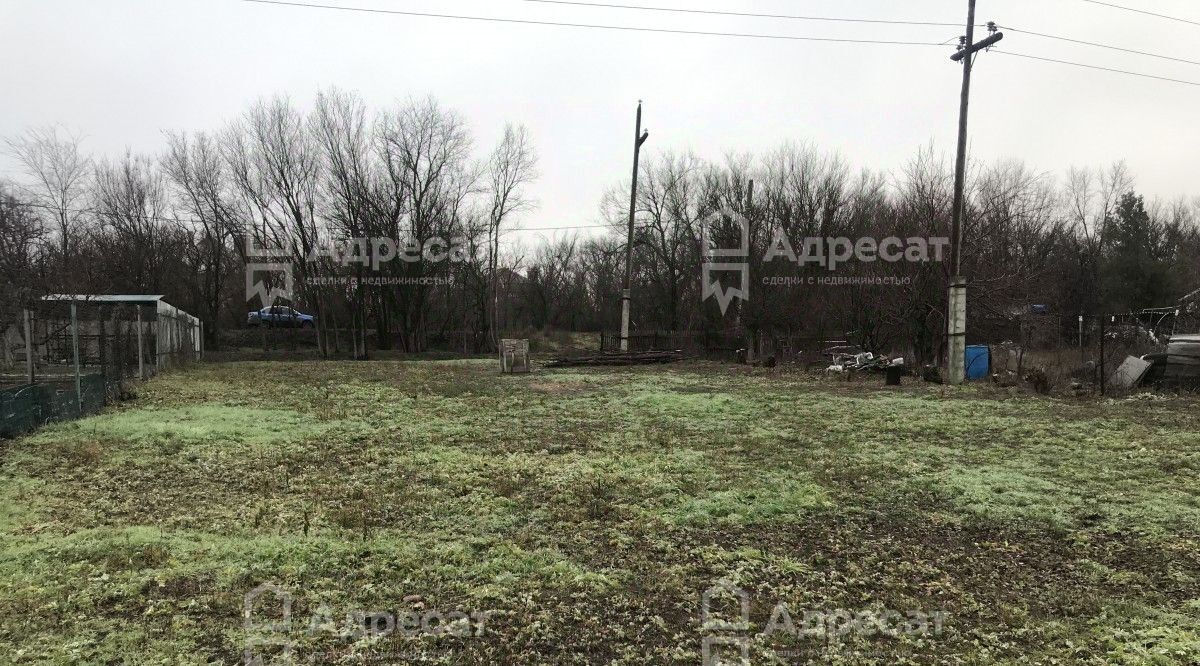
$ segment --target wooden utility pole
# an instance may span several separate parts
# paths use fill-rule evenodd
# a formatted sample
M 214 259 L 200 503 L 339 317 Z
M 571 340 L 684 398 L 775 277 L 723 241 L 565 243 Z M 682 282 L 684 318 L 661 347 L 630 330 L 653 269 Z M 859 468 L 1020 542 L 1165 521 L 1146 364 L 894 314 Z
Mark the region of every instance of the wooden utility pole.
M 960 50 L 950 58 L 955 61 L 963 61 L 963 78 L 961 92 L 951 236 L 951 274 L 948 303 L 948 382 L 953 385 L 961 384 L 965 379 L 966 307 L 967 295 L 966 281 L 961 274 L 961 248 L 968 133 L 968 115 L 973 58 L 975 53 L 987 48 L 1003 39 L 1003 33 L 996 32 L 978 43 L 974 42 L 976 0 L 968 0 L 968 15 L 965 36 Z M 994 25 L 989 23 L 989 28 L 994 29 Z
M 628 224 L 624 286 L 622 294 L 622 313 L 620 347 L 622 352 L 629 352 L 631 305 L 632 265 L 633 257 L 635 222 L 640 151 L 641 147 L 648 138 L 649 132 L 642 132 L 642 104 L 639 100 L 636 119 L 634 149 L 634 156 Z

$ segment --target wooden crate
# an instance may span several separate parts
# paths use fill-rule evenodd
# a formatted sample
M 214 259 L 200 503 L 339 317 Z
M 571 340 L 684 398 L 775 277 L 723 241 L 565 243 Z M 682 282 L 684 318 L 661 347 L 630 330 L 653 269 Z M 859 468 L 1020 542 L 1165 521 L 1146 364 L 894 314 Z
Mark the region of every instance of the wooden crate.
M 505 374 L 527 373 L 531 371 L 529 356 L 529 341 L 525 339 L 503 339 L 500 345 L 501 372 Z

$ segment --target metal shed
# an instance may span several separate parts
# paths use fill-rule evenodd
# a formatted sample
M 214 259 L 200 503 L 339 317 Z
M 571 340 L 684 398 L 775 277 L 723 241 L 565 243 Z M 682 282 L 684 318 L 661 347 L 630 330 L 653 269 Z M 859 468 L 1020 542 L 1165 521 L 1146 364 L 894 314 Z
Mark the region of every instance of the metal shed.
M 43 301 L 75 304 L 100 308 L 108 307 L 113 309 L 125 306 L 136 312 L 136 318 L 126 315 L 122 320 L 137 327 L 152 343 L 152 359 L 146 359 L 158 369 L 168 368 L 183 361 L 199 361 L 203 356 L 203 323 L 196 317 L 166 302 L 163 295 L 123 294 L 63 295 L 44 296 Z M 80 322 L 81 329 L 95 328 L 96 322 Z M 95 336 L 97 331 L 86 330 L 84 336 Z

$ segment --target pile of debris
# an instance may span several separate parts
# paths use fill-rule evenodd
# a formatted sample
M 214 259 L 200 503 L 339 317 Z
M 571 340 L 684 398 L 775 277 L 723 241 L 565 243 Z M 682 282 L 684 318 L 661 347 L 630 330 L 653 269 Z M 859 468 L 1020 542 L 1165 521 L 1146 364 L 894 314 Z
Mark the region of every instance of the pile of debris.
M 855 371 L 883 371 L 890 367 L 904 366 L 904 358 L 894 358 L 882 355 L 878 356 L 870 352 L 858 352 L 856 353 L 833 353 L 833 363 L 827 368 L 827 372 L 841 373 Z
M 1128 390 L 1140 387 L 1193 390 L 1200 389 L 1200 334 L 1173 335 L 1169 340 L 1164 353 L 1152 353 L 1140 357 L 1128 356 L 1109 381 L 1118 389 Z
M 561 368 L 591 366 L 625 366 L 663 364 L 682 361 L 685 357 L 681 351 L 650 351 L 648 352 L 613 353 L 605 353 L 598 355 L 566 357 L 559 357 L 545 364 L 546 368 Z

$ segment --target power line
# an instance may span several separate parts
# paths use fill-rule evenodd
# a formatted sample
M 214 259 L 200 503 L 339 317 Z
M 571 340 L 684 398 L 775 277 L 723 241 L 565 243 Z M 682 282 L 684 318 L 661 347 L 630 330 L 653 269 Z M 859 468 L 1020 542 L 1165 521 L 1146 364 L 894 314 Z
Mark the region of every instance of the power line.
M 961 23 L 922 21 L 848 18 L 711 10 L 678 8 L 598 2 L 586 2 L 578 0 L 519 0 L 523 2 L 541 4 L 668 13 L 808 21 L 869 24 L 950 27 L 961 27 Z M 1005 30 L 1045 38 L 1171 61 L 1195 65 L 1200 65 L 1200 61 L 1056 35 L 1021 29 L 1008 26 L 1000 26 Z M 987 27 L 985 23 L 975 27 Z
M 1148 11 L 1096 0 L 1082 0 L 1085 2 L 1117 9 L 1156 17 L 1188 24 L 1200 26 L 1200 22 Z
M 554 231 L 569 230 L 592 229 L 617 228 L 612 225 L 605 223 L 597 224 L 577 225 L 542 227 L 516 228 L 512 228 L 504 231 L 503 234 L 531 231 Z
M 939 43 L 892 40 L 879 40 L 747 33 L 707 31 L 595 24 L 563 22 L 431 13 L 397 10 L 292 2 L 281 0 L 242 0 L 246 2 L 269 5 L 315 9 L 323 9 L 376 14 L 383 14 L 497 23 L 606 30 L 651 33 L 760 39 L 788 41 L 919 46 L 943 46 Z
M 118 213 L 114 213 L 91 208 L 62 208 L 45 204 L 40 204 L 32 202 L 0 200 L 0 205 L 6 204 L 14 208 L 26 207 L 42 209 L 55 212 L 90 214 L 105 217 L 123 217 Z M 203 224 L 204 220 L 196 218 L 174 217 L 169 218 L 152 215 L 137 215 L 141 219 L 162 222 L 190 222 Z
M 1077 62 L 1056 59 L 1002 50 L 994 50 L 995 53 L 1041 61 L 1061 64 L 1084 68 L 1157 80 L 1194 86 L 1200 86 L 1200 82 L 1172 78 L 1100 66 Z
M 120 213 L 114 213 L 91 208 L 60 208 L 52 205 L 20 201 L 11 201 L 0 199 L 0 205 L 7 205 L 13 208 L 21 208 L 21 207 L 42 209 L 54 212 L 63 211 L 69 213 L 89 214 L 104 217 L 120 217 Z M 601 229 L 613 226 L 605 223 L 598 224 L 557 226 L 507 229 L 502 233 L 506 234 L 525 231 L 552 231 L 586 229 Z M 140 216 L 146 220 L 165 222 L 181 222 L 204 223 L 199 218 L 175 217 L 164 217 L 152 215 Z
M 1020 29 L 1009 26 L 1002 26 L 1004 30 L 1043 38 L 1068 42 L 1111 50 L 1171 61 L 1195 65 L 1200 65 L 1200 61 L 1193 60 L 1111 45 L 1049 34 Z
M 729 11 L 676 8 L 593 2 L 583 2 L 575 0 L 520 0 L 529 3 L 586 7 L 684 14 L 689 14 L 790 20 L 853 23 L 949 27 L 962 28 L 962 23 L 897 20 L 842 18 Z

